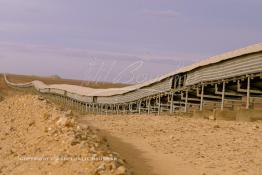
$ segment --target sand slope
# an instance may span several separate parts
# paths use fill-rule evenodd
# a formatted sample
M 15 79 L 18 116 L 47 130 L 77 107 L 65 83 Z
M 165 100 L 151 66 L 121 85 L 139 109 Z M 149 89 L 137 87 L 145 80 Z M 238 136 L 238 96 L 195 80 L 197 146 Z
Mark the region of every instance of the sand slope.
M 14 175 L 49 175 L 54 174 L 73 175 L 115 175 L 126 174 L 125 163 L 119 157 L 117 153 L 113 153 L 108 149 L 106 140 L 96 134 L 96 131 L 91 129 L 87 126 L 80 127 L 75 121 L 76 116 L 69 111 L 61 111 L 50 102 L 36 95 L 15 95 L 0 102 L 0 119 L 1 123 L 0 138 L 0 174 L 7 175 L 11 174 Z

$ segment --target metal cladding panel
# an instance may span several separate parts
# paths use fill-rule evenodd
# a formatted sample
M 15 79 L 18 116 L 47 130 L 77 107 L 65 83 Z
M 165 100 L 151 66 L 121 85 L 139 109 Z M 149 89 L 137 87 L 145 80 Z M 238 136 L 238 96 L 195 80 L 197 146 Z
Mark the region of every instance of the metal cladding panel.
M 138 100 L 142 98 L 156 94 L 167 91 L 171 89 L 171 82 L 172 84 L 171 78 L 168 78 L 163 81 L 159 82 L 147 87 L 135 90 L 136 91 L 129 92 L 125 94 L 113 96 L 107 97 L 98 97 L 97 100 L 98 103 L 114 104 L 117 103 L 124 103 Z
M 200 68 L 187 74 L 186 86 L 208 81 L 220 80 L 248 74 L 254 73 L 258 73 L 262 72 L 262 54 L 260 51 L 260 53 L 249 55 L 244 56 L 240 57 L 230 60 L 219 63 L 214 64 L 206 67 Z
M 81 95 L 76 95 L 76 98 L 75 99 L 82 102 L 88 102 L 88 103 L 92 102 L 92 97 L 85 96 Z
M 7 82 L 7 84 L 14 87 L 23 88 L 29 88 L 33 86 L 33 84 L 32 83 L 22 84 L 18 84 Z
M 32 84 L 28 84 L 26 85 L 20 85 L 17 87 L 25 88 L 29 88 L 33 86 Z
M 50 93 L 61 94 L 59 95 L 64 95 L 65 91 L 63 90 L 58 89 L 50 88 Z
M 67 97 L 77 100 L 82 102 L 86 102 L 91 103 L 92 101 L 92 97 L 80 95 L 78 94 L 67 92 Z
M 46 89 L 39 89 L 39 92 L 44 93 L 49 93 L 49 89 L 45 88 Z

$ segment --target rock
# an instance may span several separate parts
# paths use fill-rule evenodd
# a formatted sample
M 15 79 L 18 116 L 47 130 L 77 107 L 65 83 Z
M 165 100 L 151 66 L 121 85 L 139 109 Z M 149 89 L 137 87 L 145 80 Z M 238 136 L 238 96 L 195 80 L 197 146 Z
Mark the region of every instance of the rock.
M 77 124 L 76 131 L 81 131 L 81 127 L 78 125 Z
M 118 158 L 117 160 L 117 164 L 120 165 L 124 165 L 125 164 L 124 160 Z
M 81 129 L 85 130 L 89 130 L 91 128 L 87 125 L 82 125 L 78 127 L 82 128 Z
M 95 147 L 93 146 L 92 146 L 89 151 L 92 153 L 95 153 L 96 151 Z
M 219 128 L 221 127 L 217 124 L 212 127 L 214 128 Z
M 35 121 L 31 121 L 29 124 L 29 126 L 35 125 Z
M 44 113 L 43 117 L 44 119 L 45 120 L 49 119 L 51 116 L 49 113 Z
M 116 152 L 112 152 L 111 154 L 116 157 L 120 156 L 118 155 L 120 154 Z
M 58 120 L 59 116 L 55 114 L 50 115 L 52 116 L 51 119 L 53 121 L 54 121 Z
M 166 132 L 162 129 L 160 129 L 157 131 L 165 133 Z
M 75 133 L 74 137 L 78 139 L 81 139 L 82 135 L 80 132 L 76 132 L 78 133 Z
M 75 123 L 75 119 L 72 118 L 70 121 L 71 125 L 74 126 L 76 122 Z
M 104 171 L 106 169 L 105 164 L 106 163 L 101 163 L 103 164 L 100 164 L 96 170 L 96 172 Z
M 257 125 L 253 126 L 254 131 L 255 130 L 260 128 L 258 127 L 260 126 Z
M 71 142 L 71 146 L 72 146 L 76 145 L 80 143 L 80 141 L 76 139 L 73 139 Z
M 42 101 L 46 99 L 42 96 L 38 96 L 38 100 Z
M 126 168 L 123 166 L 121 166 L 117 168 L 115 172 L 115 175 L 125 175 L 126 173 Z
M 80 147 L 81 149 L 86 148 L 86 143 L 85 142 L 81 142 L 80 145 Z
M 117 167 L 115 162 L 111 162 L 109 165 L 109 170 L 115 170 Z
M 46 98 L 44 101 L 43 99 L 43 103 L 47 104 L 50 103 Z
M 209 118 L 209 120 L 215 120 L 215 119 L 214 115 L 210 115 Z
M 87 140 L 88 136 L 87 138 L 87 135 L 83 134 L 82 136 L 81 134 L 81 140 Z
M 58 131 L 56 130 L 54 130 L 49 134 L 54 135 L 56 136 L 58 133 Z
M 46 126 L 44 129 L 45 134 L 46 133 L 48 132 L 48 128 Z
M 59 126 L 66 127 L 72 127 L 74 125 L 74 121 L 71 120 L 71 119 L 64 117 L 63 117 L 59 118 L 59 120 L 55 123 Z
M 68 117 L 72 116 L 73 114 L 72 110 L 69 110 L 65 112 L 65 116 Z
M 94 143 L 94 145 L 96 148 L 100 146 L 99 145 L 98 143 Z
M 10 126 L 8 130 L 11 132 L 17 130 L 12 126 Z

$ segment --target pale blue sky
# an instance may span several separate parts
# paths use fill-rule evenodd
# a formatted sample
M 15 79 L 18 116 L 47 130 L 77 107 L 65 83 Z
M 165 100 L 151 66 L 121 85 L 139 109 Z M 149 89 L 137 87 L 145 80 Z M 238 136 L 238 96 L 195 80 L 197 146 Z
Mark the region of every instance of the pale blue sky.
M 0 72 L 8 72 L 26 74 L 48 75 L 57 74 L 67 78 L 72 78 L 105 81 L 140 82 L 170 71 L 213 55 L 252 44 L 262 42 L 262 0 L 200 0 L 196 1 L 182 0 L 56 0 L 0 0 Z

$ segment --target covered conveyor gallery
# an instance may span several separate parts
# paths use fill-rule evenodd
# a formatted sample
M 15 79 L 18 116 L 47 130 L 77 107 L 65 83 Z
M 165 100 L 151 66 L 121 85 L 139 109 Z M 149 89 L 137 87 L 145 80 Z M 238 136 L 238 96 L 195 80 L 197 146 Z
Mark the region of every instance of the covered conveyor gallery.
M 9 86 L 19 88 L 33 88 L 41 94 L 57 100 L 69 106 L 74 107 L 84 112 L 94 113 L 131 114 L 136 113 L 157 114 L 168 113 L 172 114 L 176 112 L 189 112 L 218 109 L 219 110 L 228 110 L 251 109 L 251 110 L 262 109 L 262 44 L 258 44 L 219 55 L 180 69 L 152 80 L 143 83 L 121 88 L 99 89 L 95 89 L 71 85 L 47 85 L 39 81 L 35 81 L 23 84 L 19 84 L 8 81 L 8 75 L 5 75 L 5 81 Z

